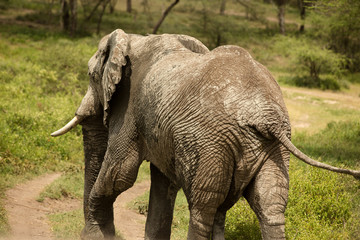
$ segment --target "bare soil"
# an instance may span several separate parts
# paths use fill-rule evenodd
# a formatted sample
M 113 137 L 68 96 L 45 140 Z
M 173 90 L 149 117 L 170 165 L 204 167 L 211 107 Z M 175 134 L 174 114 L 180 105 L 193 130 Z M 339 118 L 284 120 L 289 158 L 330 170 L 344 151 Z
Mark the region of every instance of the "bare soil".
M 139 183 L 134 185 L 134 186 L 123 193 L 118 197 L 114 205 L 114 221 L 116 230 L 119 231 L 122 237 L 127 240 L 137 240 L 144 239 L 146 217 L 133 210 L 128 209 L 126 206 L 128 202 L 130 202 L 139 196 L 145 193 L 150 187 L 150 181 L 144 181 Z
M 58 173 L 53 174 L 48 174 L 27 182 L 7 191 L 6 194 L 5 208 L 7 212 L 8 219 L 11 230 L 11 234 L 8 239 L 19 240 L 38 240 L 53 239 L 52 234 L 49 227 L 46 215 L 52 211 L 42 203 L 35 200 L 43 189 L 50 183 L 62 175 Z
M 8 215 L 8 219 L 11 230 L 10 234 L 4 239 L 15 240 L 49 240 L 54 239 L 48 219 L 47 215 L 55 213 L 71 211 L 77 209 L 82 208 L 82 201 L 78 199 L 72 199 L 68 198 L 64 200 L 60 200 L 46 199 L 42 202 L 37 201 L 38 196 L 44 189 L 44 188 L 62 175 L 59 173 L 53 173 L 41 176 L 35 179 L 16 186 L 6 192 L 5 208 Z M 117 230 L 123 239 L 130 240 L 144 239 L 145 216 L 137 213 L 137 212 L 126 208 L 127 203 L 139 196 L 149 189 L 150 184 L 149 181 L 145 181 L 135 185 L 132 188 L 120 195 L 114 205 L 115 219 L 115 225 Z

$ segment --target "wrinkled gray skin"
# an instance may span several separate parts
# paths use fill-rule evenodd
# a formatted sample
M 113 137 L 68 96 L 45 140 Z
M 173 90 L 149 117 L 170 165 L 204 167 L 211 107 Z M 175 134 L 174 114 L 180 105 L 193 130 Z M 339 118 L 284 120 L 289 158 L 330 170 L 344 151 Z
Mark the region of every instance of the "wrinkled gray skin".
M 151 185 L 148 217 L 146 224 L 146 239 L 169 239 L 175 198 L 179 187 L 183 189 L 189 204 L 190 216 L 188 239 L 224 239 L 224 225 L 226 212 L 241 196 L 245 197 L 259 219 L 263 239 L 285 239 L 284 216 L 288 196 L 289 180 L 288 172 L 290 152 L 310 164 L 359 177 L 359 172 L 340 169 L 316 162 L 297 150 L 290 141 L 290 126 L 288 114 L 278 85 L 266 68 L 254 60 L 245 49 L 234 46 L 221 46 L 210 52 L 201 42 L 191 37 L 180 35 L 153 35 L 147 36 L 129 35 L 119 29 L 101 39 L 98 50 L 89 62 L 90 87 L 75 115 L 82 120 L 86 164 L 85 177 L 84 209 L 86 225 L 82 233 L 83 238 L 90 239 L 110 238 L 114 235 L 113 214 L 113 203 L 118 195 L 132 186 L 135 182 L 140 164 L 146 159 L 151 162 Z

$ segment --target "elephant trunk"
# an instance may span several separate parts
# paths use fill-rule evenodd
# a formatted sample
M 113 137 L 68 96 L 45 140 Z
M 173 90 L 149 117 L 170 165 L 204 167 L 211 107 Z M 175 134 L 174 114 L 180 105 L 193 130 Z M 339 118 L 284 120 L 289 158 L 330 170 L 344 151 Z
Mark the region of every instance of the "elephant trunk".
M 108 139 L 108 129 L 103 125 L 102 116 L 94 116 L 86 119 L 81 123 L 82 127 L 84 149 L 85 161 L 85 171 L 84 182 L 85 180 L 84 189 L 84 213 L 85 221 L 88 221 L 88 212 L 89 214 L 88 204 L 90 193 L 97 178 L 106 152 Z

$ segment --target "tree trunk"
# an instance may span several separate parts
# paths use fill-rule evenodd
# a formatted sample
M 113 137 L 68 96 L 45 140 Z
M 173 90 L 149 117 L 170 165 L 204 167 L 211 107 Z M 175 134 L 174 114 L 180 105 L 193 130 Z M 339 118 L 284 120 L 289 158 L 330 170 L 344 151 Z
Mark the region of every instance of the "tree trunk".
M 103 1 L 104 0 L 99 0 L 98 2 L 90 13 L 85 19 L 85 22 L 89 21 L 93 16 L 97 9 Z
M 74 36 L 75 32 L 76 34 L 77 26 L 77 0 L 70 0 L 70 30 L 69 28 L 71 36 Z
M 77 1 L 75 0 L 61 0 L 61 25 L 63 30 L 67 32 L 70 32 L 71 35 L 74 35 L 76 31 L 77 27 Z
M 115 7 L 117 3 L 117 0 L 110 0 L 109 6 L 109 10 L 110 14 L 114 13 Z
M 244 7 L 245 7 L 246 16 L 246 20 L 247 19 L 251 20 L 251 18 L 256 20 L 257 18 L 255 11 L 252 11 L 251 8 L 251 4 L 248 3 L 250 2 L 244 3 L 247 1 L 236 0 L 236 2 L 240 4 Z M 250 13 L 250 17 L 249 15 Z
M 67 0 L 61 0 L 61 26 L 64 31 L 68 31 L 70 22 L 69 4 L 68 4 Z
M 278 16 L 279 22 L 280 33 L 284 35 L 285 35 L 285 5 L 281 5 L 277 8 L 279 8 Z
M 227 0 L 221 0 L 220 11 L 220 15 L 225 15 L 226 1 Z
M 129 13 L 133 12 L 132 11 L 132 0 L 127 0 L 127 6 L 126 11 Z
M 301 24 L 299 30 L 301 33 L 304 32 L 305 24 L 305 12 L 306 8 L 305 7 L 304 0 L 298 0 L 298 5 L 300 10 Z
M 175 0 L 164 12 L 162 16 L 154 28 L 152 33 L 155 34 L 156 34 L 162 23 L 171 10 L 180 0 Z
M 106 7 L 110 1 L 111 0 L 107 0 L 103 2 L 103 7 L 101 12 L 99 18 L 97 26 L 97 32 L 98 36 L 100 34 L 100 30 L 102 19 L 103 16 L 105 11 Z

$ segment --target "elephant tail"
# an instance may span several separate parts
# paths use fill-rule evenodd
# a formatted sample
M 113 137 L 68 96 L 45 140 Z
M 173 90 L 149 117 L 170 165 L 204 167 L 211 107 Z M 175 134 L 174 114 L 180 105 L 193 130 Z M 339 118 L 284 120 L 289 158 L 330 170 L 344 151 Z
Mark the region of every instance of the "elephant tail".
M 295 156 L 299 159 L 312 166 L 318 167 L 321 168 L 335 172 L 347 174 L 351 175 L 356 178 L 360 180 L 360 171 L 352 170 L 348 169 L 344 169 L 336 167 L 323 163 L 313 160 L 298 149 L 295 146 L 286 135 L 287 134 L 283 133 L 278 137 L 277 137 L 280 142 Z

